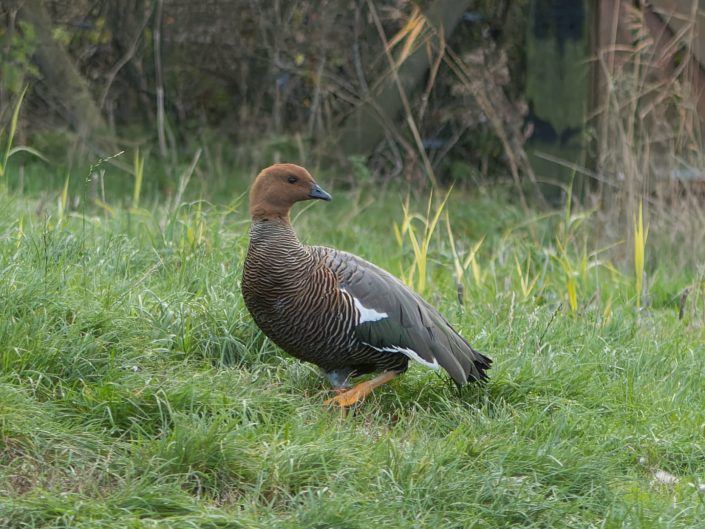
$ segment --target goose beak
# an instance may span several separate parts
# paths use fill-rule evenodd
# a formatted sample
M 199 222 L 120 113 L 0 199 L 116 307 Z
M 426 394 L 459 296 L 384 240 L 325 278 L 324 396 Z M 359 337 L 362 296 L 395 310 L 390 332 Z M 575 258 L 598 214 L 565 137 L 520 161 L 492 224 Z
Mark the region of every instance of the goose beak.
M 314 183 L 308 196 L 313 199 L 321 199 L 327 201 L 333 200 L 332 199 L 331 195 L 325 191 L 317 184 Z

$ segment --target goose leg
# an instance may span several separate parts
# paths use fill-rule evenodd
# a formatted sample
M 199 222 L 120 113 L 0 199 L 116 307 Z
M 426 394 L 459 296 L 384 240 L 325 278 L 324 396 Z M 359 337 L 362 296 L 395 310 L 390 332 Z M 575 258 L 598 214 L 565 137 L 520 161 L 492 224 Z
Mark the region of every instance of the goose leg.
M 341 393 L 351 388 L 350 380 L 350 376 L 353 370 L 352 368 L 345 368 L 341 369 L 328 371 L 321 370 L 321 372 L 329 381 L 337 393 Z
M 324 404 L 329 405 L 335 403 L 342 407 L 348 407 L 363 399 L 377 387 L 388 382 L 400 374 L 400 371 L 387 371 L 370 380 L 360 383 L 330 399 L 325 400 Z

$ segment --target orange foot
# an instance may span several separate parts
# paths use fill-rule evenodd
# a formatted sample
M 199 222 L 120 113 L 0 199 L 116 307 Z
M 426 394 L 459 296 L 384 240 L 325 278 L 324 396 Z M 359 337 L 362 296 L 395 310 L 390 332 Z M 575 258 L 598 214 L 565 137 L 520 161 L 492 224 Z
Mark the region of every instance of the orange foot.
M 339 393 L 334 397 L 324 401 L 325 405 L 337 404 L 341 407 L 348 407 L 363 399 L 377 387 L 391 380 L 400 374 L 396 371 L 387 371 L 370 380 L 356 385 L 352 388 Z

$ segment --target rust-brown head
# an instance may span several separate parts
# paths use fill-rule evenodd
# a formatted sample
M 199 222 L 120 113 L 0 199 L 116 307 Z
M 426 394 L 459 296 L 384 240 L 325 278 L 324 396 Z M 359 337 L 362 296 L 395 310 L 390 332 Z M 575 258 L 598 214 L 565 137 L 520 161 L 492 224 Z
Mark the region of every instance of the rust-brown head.
M 331 196 L 320 187 L 306 169 L 294 164 L 283 163 L 270 166 L 261 171 L 256 178 L 250 190 L 250 215 L 254 220 L 277 219 L 288 220 L 289 212 L 295 202 L 314 199 L 331 200 Z

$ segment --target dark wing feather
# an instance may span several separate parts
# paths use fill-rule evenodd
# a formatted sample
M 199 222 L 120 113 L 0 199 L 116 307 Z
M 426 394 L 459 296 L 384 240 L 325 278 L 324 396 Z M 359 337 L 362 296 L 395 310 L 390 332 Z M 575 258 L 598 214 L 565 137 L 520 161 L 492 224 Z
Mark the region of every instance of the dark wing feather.
M 438 364 L 444 368 L 459 385 L 471 380 L 482 380 L 486 378 L 485 370 L 490 367 L 491 359 L 474 350 L 455 330 L 439 312 L 395 277 L 382 269 L 352 254 L 323 247 L 315 247 L 338 278 L 340 287 L 354 297 L 362 306 L 380 313 L 386 313 L 387 317 L 359 324 L 356 328 L 356 334 L 360 340 L 378 350 L 401 353 L 401 349 L 413 351 L 420 361 L 429 365 Z

